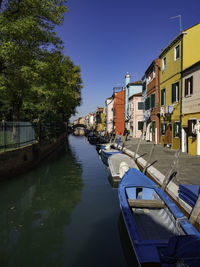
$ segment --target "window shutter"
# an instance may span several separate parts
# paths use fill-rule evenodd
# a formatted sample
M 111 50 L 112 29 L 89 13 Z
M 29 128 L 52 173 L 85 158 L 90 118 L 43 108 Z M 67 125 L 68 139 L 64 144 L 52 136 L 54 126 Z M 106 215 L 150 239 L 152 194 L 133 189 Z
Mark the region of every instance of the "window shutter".
M 190 94 L 193 94 L 193 76 L 191 76 L 190 81 Z
M 177 89 L 177 99 L 179 102 L 179 82 L 176 83 Z
M 189 95 L 188 94 L 188 79 L 185 79 L 185 96 Z
M 173 104 L 176 100 L 176 84 L 172 84 L 172 102 Z
M 162 89 L 161 92 L 161 105 L 164 105 L 165 103 L 165 98 L 164 100 L 165 96 L 165 89 Z

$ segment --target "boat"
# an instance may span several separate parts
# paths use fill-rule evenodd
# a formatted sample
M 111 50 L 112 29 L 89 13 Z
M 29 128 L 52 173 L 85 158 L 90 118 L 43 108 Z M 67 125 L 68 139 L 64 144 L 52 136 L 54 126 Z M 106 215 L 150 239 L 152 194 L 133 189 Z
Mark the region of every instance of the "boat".
M 171 199 L 162 189 L 143 173 L 134 168 L 130 168 L 124 175 L 119 184 L 118 193 L 119 200 L 122 213 L 132 246 L 138 260 L 139 266 L 156 266 L 200 266 L 200 234 L 184 215 Z
M 107 167 L 108 165 L 108 158 L 112 155 L 117 154 L 121 154 L 122 152 L 122 151 L 117 149 L 113 149 L 105 150 L 107 149 L 102 149 L 100 153 L 101 154 L 101 158 L 103 162 Z
M 127 155 L 118 153 L 111 155 L 108 159 L 108 164 L 111 174 L 113 181 L 120 181 L 123 176 L 128 169 L 130 168 L 134 168 L 138 169 L 137 165 L 133 159 Z

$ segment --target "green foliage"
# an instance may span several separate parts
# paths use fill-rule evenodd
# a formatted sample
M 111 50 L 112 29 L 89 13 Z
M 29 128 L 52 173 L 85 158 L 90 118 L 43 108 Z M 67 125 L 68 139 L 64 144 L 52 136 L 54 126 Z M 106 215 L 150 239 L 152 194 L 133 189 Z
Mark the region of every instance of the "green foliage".
M 1 10 L 0 17 L 0 26 L 1 30 L 0 45 L 0 119 L 11 120 L 32 120 L 52 117 L 50 119 L 66 121 L 75 111 L 76 106 L 80 105 L 82 82 L 80 76 L 80 70 L 79 66 L 75 66 L 69 57 L 64 57 L 62 53 L 62 42 L 54 31 L 55 25 L 61 25 L 63 21 L 64 13 L 68 11 L 65 5 L 65 0 L 5 0 L 0 3 Z

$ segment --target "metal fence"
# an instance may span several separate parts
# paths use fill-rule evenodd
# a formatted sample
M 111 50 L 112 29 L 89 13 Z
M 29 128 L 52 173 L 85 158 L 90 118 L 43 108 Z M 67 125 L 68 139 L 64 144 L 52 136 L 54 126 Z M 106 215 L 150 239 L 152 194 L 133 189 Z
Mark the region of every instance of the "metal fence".
M 0 151 L 19 147 L 36 142 L 36 137 L 35 128 L 33 124 L 29 122 L 0 122 Z

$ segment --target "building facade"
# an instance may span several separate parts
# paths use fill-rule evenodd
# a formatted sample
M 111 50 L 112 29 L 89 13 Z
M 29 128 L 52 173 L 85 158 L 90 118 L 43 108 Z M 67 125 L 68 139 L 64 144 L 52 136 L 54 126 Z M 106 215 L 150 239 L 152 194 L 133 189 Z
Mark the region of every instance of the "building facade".
M 130 136 L 132 136 L 134 138 L 140 138 L 141 135 L 143 130 L 143 106 L 142 93 L 137 93 L 139 94 L 135 94 L 129 98 L 129 112 L 130 120 L 129 118 L 130 124 Z
M 188 68 L 183 71 L 183 90 L 182 94 L 183 98 L 182 105 L 182 151 L 192 155 L 200 155 L 200 61 Z
M 114 130 L 113 113 L 113 109 L 114 101 L 113 97 L 110 97 L 106 99 L 105 104 L 105 130 L 107 134 L 109 134 Z
M 123 135 L 125 127 L 125 118 L 124 114 L 125 106 L 125 92 L 123 89 L 122 91 L 114 93 L 113 96 L 114 99 L 113 112 L 114 128 L 115 134 L 122 135 Z
M 154 60 L 153 61 L 148 68 L 145 73 L 146 81 L 146 89 L 143 94 L 143 98 L 145 98 L 144 104 L 145 120 L 146 128 L 145 126 L 146 132 L 146 139 L 155 143 L 158 144 L 160 143 L 160 102 L 159 98 L 160 76 L 160 60 L 159 58 Z

